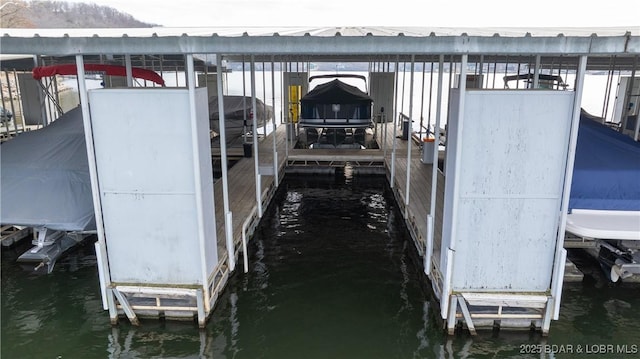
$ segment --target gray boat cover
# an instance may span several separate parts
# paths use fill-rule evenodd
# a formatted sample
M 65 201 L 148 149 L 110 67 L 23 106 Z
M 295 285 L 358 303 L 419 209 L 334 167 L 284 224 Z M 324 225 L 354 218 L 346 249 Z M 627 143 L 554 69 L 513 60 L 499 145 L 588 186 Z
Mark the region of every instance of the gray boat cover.
M 22 133 L 13 139 L 5 142 L 0 147 L 0 223 L 4 225 L 19 225 L 31 227 L 44 227 L 56 230 L 72 231 L 95 230 L 95 220 L 81 109 L 77 107 L 63 115 L 48 126 L 38 130 Z
M 227 142 L 231 141 L 236 137 L 241 136 L 244 129 L 244 118 L 246 113 L 248 131 L 252 128 L 252 119 L 249 117 L 252 110 L 252 101 L 250 96 L 238 96 L 230 95 L 224 97 L 225 126 Z M 273 110 L 272 106 L 265 106 L 264 102 L 256 98 L 257 122 L 258 127 L 262 127 L 273 118 Z M 214 96 L 209 99 L 210 122 L 210 126 L 213 131 L 219 133 L 219 118 L 218 97 Z

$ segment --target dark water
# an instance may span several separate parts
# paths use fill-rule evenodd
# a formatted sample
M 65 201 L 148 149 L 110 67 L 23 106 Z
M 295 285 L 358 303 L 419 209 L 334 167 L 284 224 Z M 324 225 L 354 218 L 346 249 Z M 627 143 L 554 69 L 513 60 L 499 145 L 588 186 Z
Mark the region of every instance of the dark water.
M 575 358 L 590 357 L 633 358 L 633 345 L 640 344 L 639 286 L 608 284 L 597 268 L 584 261 L 589 275 L 583 282 L 564 285 L 560 320 L 552 322 L 549 339 L 535 333 L 482 332 L 474 339 L 463 331 L 452 337 L 445 336 L 436 315 L 437 311 L 406 230 L 394 206 L 384 178 L 339 177 L 287 178 L 250 245 L 250 273 L 236 272 L 230 279 L 205 330 L 200 331 L 194 323 L 143 320 L 141 327 L 132 327 L 124 319 L 116 328 L 110 326 L 107 312 L 102 310 L 92 243 L 79 248 L 60 262 L 49 276 L 34 276 L 21 268 L 14 260 L 23 248 L 2 251 L 1 358 L 446 358 Z M 531 354 L 532 350 L 558 351 L 572 346 L 573 353 Z M 629 354 L 616 354 L 617 346 L 626 344 Z M 577 354 L 577 345 L 583 346 L 583 354 Z M 591 353 L 585 354 L 587 344 Z

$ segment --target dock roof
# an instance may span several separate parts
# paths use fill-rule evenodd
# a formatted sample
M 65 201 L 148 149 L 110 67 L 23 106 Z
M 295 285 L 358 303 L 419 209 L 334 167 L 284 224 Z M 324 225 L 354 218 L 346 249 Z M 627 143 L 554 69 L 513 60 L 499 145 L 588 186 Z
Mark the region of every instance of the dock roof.
M 554 61 L 558 58 L 585 55 L 590 56 L 590 69 L 607 69 L 610 56 L 620 57 L 616 64 L 622 69 L 633 69 L 635 59 L 640 53 L 640 26 L 620 27 L 574 28 L 521 28 L 499 27 L 474 28 L 345 26 L 341 27 L 218 27 L 192 28 L 168 28 L 164 27 L 123 29 L 1 29 L 2 54 L 21 55 L 69 56 L 77 55 L 132 54 L 154 56 L 184 54 L 222 54 L 226 59 L 238 60 L 247 55 L 254 55 L 257 61 L 396 61 L 408 61 L 411 55 L 418 61 L 429 61 L 436 55 L 443 54 L 457 56 L 463 54 L 485 56 L 487 61 L 506 56 L 546 56 L 548 61 Z

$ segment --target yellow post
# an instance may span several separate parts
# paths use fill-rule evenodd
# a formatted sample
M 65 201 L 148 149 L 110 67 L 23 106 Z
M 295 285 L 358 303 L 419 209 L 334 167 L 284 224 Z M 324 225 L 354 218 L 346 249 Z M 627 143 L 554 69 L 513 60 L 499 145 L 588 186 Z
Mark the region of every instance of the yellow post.
M 297 123 L 299 118 L 300 106 L 300 102 L 301 86 L 297 85 L 291 85 L 288 89 L 288 93 L 289 113 L 292 123 Z

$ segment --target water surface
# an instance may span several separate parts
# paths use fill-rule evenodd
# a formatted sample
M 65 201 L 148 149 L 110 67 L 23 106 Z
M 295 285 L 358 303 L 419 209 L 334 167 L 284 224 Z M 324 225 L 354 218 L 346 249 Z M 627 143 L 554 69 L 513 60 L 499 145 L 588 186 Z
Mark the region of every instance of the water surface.
M 286 178 L 249 246 L 250 270 L 246 275 L 239 270 L 231 277 L 205 329 L 199 331 L 195 323 L 142 320 L 141 327 L 133 327 L 124 319 L 115 327 L 110 326 L 107 312 L 102 310 L 95 258 L 92 242 L 80 247 L 60 261 L 51 275 L 37 277 L 14 262 L 25 247 L 2 251 L 1 358 L 437 358 L 497 358 L 510 357 L 533 358 L 583 358 L 575 350 L 580 345 L 639 345 L 640 329 L 638 286 L 607 283 L 598 268 L 583 259 L 588 275 L 583 282 L 565 284 L 559 321 L 552 321 L 549 339 L 534 332 L 481 332 L 475 339 L 463 331 L 452 337 L 445 335 L 437 318 L 437 310 L 415 251 L 383 178 L 338 177 Z M 523 349 L 527 345 L 574 346 L 575 353 L 533 354 Z M 632 358 L 636 355 L 611 353 L 606 349 L 590 357 Z

